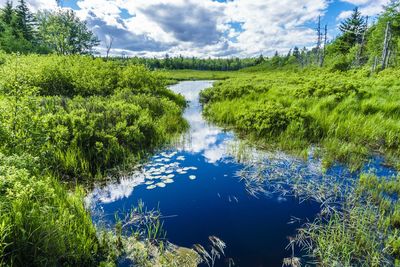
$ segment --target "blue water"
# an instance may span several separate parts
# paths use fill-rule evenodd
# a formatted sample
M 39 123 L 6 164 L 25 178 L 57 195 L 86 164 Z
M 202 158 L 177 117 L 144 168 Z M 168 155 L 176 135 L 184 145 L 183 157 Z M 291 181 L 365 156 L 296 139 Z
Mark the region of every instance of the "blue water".
M 97 187 L 88 197 L 95 222 L 110 225 L 114 223 L 115 213 L 120 213 L 128 210 L 142 199 L 148 209 L 159 208 L 164 217 L 164 227 L 169 241 L 179 246 L 191 247 L 195 244 L 201 244 L 206 248 L 209 244 L 208 237 L 213 235 L 218 237 L 226 243 L 225 257 L 221 258 L 214 266 L 228 266 L 228 258 L 232 258 L 237 266 L 281 266 L 283 258 L 288 257 L 291 252 L 285 249 L 288 243 L 287 237 L 295 235 L 297 229 L 307 220 L 313 220 L 320 209 L 319 203 L 311 201 L 300 202 L 298 198 L 273 191 L 270 182 L 261 182 L 262 190 L 254 192 L 250 190 L 247 182 L 239 178 L 238 173 L 249 163 L 238 163 L 231 150 L 236 141 L 234 134 L 209 124 L 202 118 L 198 95 L 201 90 L 211 86 L 213 82 L 203 81 L 182 82 L 170 88 L 184 96 L 190 103 L 184 115 L 190 124 L 190 130 L 174 148 L 161 151 L 127 177 L 123 177 L 117 182 Z M 309 179 L 319 179 L 327 175 L 345 180 L 356 177 L 357 173 L 351 173 L 343 166 L 338 165 L 331 168 L 324 175 L 319 161 L 311 157 L 306 161 L 280 153 L 264 155 L 255 151 L 265 164 L 261 173 L 269 181 L 274 178 L 289 183 L 300 175 Z M 363 171 L 371 171 L 383 176 L 396 175 L 395 171 L 383 166 L 383 160 L 378 158 L 364 167 Z M 293 217 L 300 218 L 298 223 L 288 223 Z M 297 256 L 303 252 L 296 251 Z

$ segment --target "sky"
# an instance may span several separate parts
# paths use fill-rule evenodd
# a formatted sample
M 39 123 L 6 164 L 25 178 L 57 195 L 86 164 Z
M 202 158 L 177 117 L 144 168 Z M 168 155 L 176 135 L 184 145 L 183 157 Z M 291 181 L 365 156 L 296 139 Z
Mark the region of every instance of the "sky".
M 105 54 L 107 44 L 112 39 L 111 55 L 143 56 L 150 57 L 176 56 L 180 55 L 190 57 L 194 56 L 204 58 L 213 57 L 254 57 L 262 54 L 266 56 L 273 55 L 277 50 L 280 54 L 284 54 L 294 47 L 312 47 L 316 41 L 316 27 L 319 15 L 323 25 L 328 24 L 329 39 L 333 39 L 338 34 L 337 25 L 350 14 L 355 7 L 359 7 L 362 13 L 373 18 L 382 11 L 382 7 L 390 0 L 62 0 L 62 8 L 69 8 L 75 10 L 77 14 L 99 38 L 101 44 L 96 49 L 100 54 Z M 55 0 L 26 0 L 33 10 L 58 8 Z M 0 0 L 0 4 L 4 4 L 7 0 Z

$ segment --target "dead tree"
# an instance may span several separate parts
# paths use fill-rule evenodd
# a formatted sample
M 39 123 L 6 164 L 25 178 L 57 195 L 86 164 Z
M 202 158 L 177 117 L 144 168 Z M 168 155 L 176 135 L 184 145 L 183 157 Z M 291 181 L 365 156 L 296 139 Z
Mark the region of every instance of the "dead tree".
M 108 60 L 109 54 L 110 52 L 113 44 L 113 40 L 114 40 L 112 36 L 107 35 L 106 38 L 106 57 Z
M 320 61 L 321 57 L 320 52 L 321 54 L 322 35 L 321 24 L 321 16 L 319 16 L 318 20 L 317 33 L 318 37 L 317 40 L 316 53 L 317 65 L 320 65 Z
M 390 45 L 392 36 L 391 35 L 391 25 L 389 21 L 386 26 L 385 35 L 383 47 L 382 58 L 382 69 L 383 71 L 387 67 L 389 63 L 390 53 Z
M 328 27 L 329 26 L 325 25 L 324 32 L 324 41 L 323 50 L 320 61 L 320 67 L 322 67 L 323 66 L 326 54 L 327 38 Z

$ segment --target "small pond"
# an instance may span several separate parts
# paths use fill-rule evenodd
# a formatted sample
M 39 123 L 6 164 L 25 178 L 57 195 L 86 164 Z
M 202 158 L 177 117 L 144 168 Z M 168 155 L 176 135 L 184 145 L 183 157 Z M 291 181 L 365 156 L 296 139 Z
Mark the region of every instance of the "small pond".
M 226 243 L 225 257 L 221 258 L 214 266 L 229 266 L 228 258 L 232 258 L 237 266 L 251 267 L 272 266 L 282 266 L 282 259 L 291 255 L 290 251 L 285 249 L 288 244 L 288 236 L 296 235 L 296 231 L 307 219 L 312 221 L 320 210 L 320 205 L 313 201 L 302 201 L 290 194 L 285 194 L 264 182 L 252 183 L 242 177 L 246 164 L 238 161 L 233 152 L 237 141 L 233 132 L 226 131 L 206 122 L 202 117 L 202 108 L 199 102 L 199 91 L 212 86 L 212 81 L 190 81 L 171 86 L 172 90 L 185 96 L 189 103 L 184 115 L 191 127 L 180 143 L 173 148 L 161 151 L 127 177 L 121 177 L 119 181 L 95 188 L 88 197 L 94 222 L 112 226 L 116 213 L 126 212 L 141 199 L 148 209 L 159 208 L 163 216 L 164 226 L 169 241 L 179 246 L 192 247 L 195 243 L 207 247 L 209 243 L 208 236 L 217 236 Z M 261 174 L 267 178 L 277 177 L 281 183 L 285 181 L 290 185 L 291 179 L 300 175 L 314 181 L 326 176 L 344 180 L 354 178 L 357 174 L 352 174 L 343 166 L 335 166 L 323 173 L 319 160 L 311 158 L 303 160 L 278 152 L 273 154 L 263 154 L 263 160 L 266 164 Z M 395 175 L 394 171 L 382 165 L 382 160 L 376 158 L 361 171 L 372 171 L 382 176 Z M 252 150 L 252 154 L 262 153 Z M 297 255 L 301 255 L 301 251 L 296 251 Z

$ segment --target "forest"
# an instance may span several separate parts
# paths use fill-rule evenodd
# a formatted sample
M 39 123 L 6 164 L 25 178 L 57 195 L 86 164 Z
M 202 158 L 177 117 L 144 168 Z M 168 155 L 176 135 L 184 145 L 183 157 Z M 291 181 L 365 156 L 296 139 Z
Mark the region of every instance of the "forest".
M 100 41 L 74 11 L 65 9 L 31 12 L 25 0 L 19 0 L 15 5 L 9 0 L 0 12 L 0 266 L 117 266 L 120 258 L 128 254 L 137 266 L 196 266 L 201 263 L 214 262 L 218 254 L 207 255 L 203 247 L 192 250 L 170 245 L 161 238 L 159 216 L 140 233 L 124 236 L 122 221 L 118 221 L 113 229 L 101 229 L 95 225 L 83 199 L 96 183 L 103 183 L 126 173 L 178 139 L 190 127 L 183 116 L 188 103 L 184 96 L 173 92 L 168 86 L 184 80 L 214 80 L 214 84 L 200 93 L 203 115 L 209 122 L 236 133 L 240 138 L 263 150 L 280 151 L 306 159 L 311 151 L 321 159 L 324 170 L 340 162 L 356 173 L 375 155 L 385 158 L 385 164 L 396 170 L 400 169 L 400 0 L 391 1 L 373 23 L 356 8 L 339 26 L 340 36 L 328 41 L 327 27 L 319 19 L 314 47 L 294 48 L 283 55 L 277 52 L 271 57 L 260 55 L 250 58 L 213 58 L 179 57 L 150 58 L 119 56 L 99 56 L 95 50 Z M 400 181 L 398 176 L 383 179 L 369 173 L 358 175 L 350 193 L 336 192 L 342 204 L 332 204 L 333 209 L 301 228 L 293 242 L 302 247 L 319 266 L 400 266 Z M 283 265 L 297 266 L 297 259 L 292 255 Z M 218 239 L 210 238 L 214 242 L 223 247 Z

